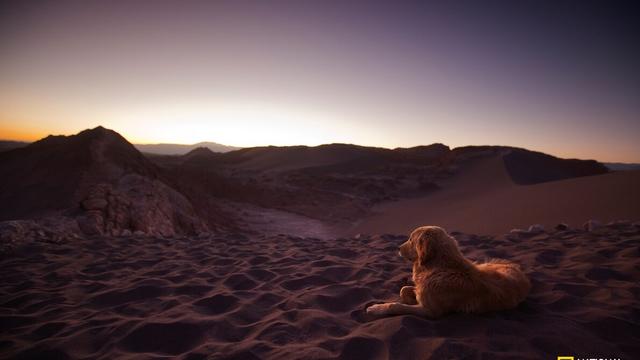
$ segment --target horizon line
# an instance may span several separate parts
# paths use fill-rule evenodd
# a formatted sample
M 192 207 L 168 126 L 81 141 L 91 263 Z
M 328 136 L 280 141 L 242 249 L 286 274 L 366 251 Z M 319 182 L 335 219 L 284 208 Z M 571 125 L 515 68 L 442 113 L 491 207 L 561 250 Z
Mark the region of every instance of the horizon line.
M 0 138 L 0 141 L 25 143 L 27 145 L 41 140 L 50 136 L 63 136 L 67 137 L 75 135 L 83 131 L 101 128 L 107 129 L 116 132 L 133 145 L 168 145 L 191 146 L 198 145 L 204 143 L 210 143 L 226 147 L 237 148 L 228 152 L 245 149 L 264 147 L 317 147 L 327 145 L 348 145 L 371 148 L 375 148 L 391 150 L 400 149 L 408 149 L 417 147 L 434 145 L 438 144 L 446 146 L 451 150 L 467 147 L 503 147 L 523 149 L 528 151 L 537 152 L 568 160 L 593 160 L 602 163 L 635 165 L 640 163 L 640 161 L 636 162 L 631 162 L 615 160 L 607 161 L 594 158 L 582 158 L 557 154 L 540 150 L 519 146 L 500 144 L 502 145 L 492 144 L 469 144 L 458 146 L 452 146 L 442 142 L 436 142 L 428 144 L 422 144 L 410 146 L 389 147 L 376 145 L 363 145 L 354 143 L 338 142 L 330 142 L 313 145 L 305 144 L 277 145 L 270 144 L 247 146 L 230 145 L 208 140 L 199 141 L 194 143 L 164 142 L 138 142 L 130 140 L 126 136 L 115 130 L 100 125 L 93 128 L 88 128 L 72 134 L 49 134 L 33 141 L 13 139 Z

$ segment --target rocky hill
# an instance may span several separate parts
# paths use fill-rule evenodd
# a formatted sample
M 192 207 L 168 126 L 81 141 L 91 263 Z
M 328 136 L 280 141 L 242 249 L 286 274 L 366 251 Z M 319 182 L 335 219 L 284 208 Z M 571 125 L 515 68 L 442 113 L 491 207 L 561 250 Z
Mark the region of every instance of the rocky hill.
M 166 236 L 183 233 L 196 233 L 207 229 L 187 198 L 167 185 L 167 180 L 163 179 L 158 168 L 115 131 L 99 127 L 71 136 L 50 136 L 24 147 L 0 153 L 0 201 L 3 205 L 0 209 L 0 220 L 10 220 L 56 216 L 64 216 L 76 219 L 80 230 L 86 234 L 105 234 L 116 235 L 134 232 Z

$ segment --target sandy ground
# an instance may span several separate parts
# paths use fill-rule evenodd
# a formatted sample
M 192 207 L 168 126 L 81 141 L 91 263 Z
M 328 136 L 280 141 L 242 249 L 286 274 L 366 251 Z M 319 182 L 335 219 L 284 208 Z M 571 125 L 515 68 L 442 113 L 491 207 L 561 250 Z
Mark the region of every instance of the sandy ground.
M 517 185 L 512 182 L 500 156 L 477 161 L 461 171 L 462 175 L 442 184 L 442 189 L 426 197 L 381 204 L 373 208 L 372 214 L 351 227 L 342 230 L 345 235 L 387 233 L 406 233 L 411 229 L 424 224 L 438 224 L 451 231 L 500 235 L 508 232 L 513 228 L 526 228 L 532 224 L 545 224 L 549 229 L 559 223 L 567 223 L 577 227 L 592 218 L 605 222 L 623 219 L 640 220 L 640 171 L 619 172 L 530 185 Z
M 592 233 L 574 230 L 508 238 L 455 234 L 464 253 L 471 258 L 502 257 L 521 263 L 533 284 L 532 294 L 517 309 L 484 315 L 455 314 L 436 320 L 407 316 L 378 319 L 366 318 L 364 310 L 368 304 L 397 298 L 398 289 L 409 282 L 410 265 L 397 256 L 397 248 L 405 236 L 380 236 L 324 240 L 286 236 L 260 237 L 232 235 L 197 238 L 101 238 L 79 239 L 61 244 L 33 243 L 0 260 L 0 357 L 10 359 L 145 359 L 149 358 L 214 359 L 315 359 L 326 358 L 349 359 L 554 359 L 559 355 L 630 358 L 640 358 L 640 228 L 630 225 L 604 228 Z
M 245 203 L 241 203 L 225 201 L 225 211 L 230 214 L 233 219 L 241 219 L 243 227 L 243 233 L 258 234 L 270 236 L 285 234 L 300 237 L 311 237 L 321 239 L 329 239 L 336 238 L 341 232 L 341 227 L 330 224 L 319 220 L 288 212 L 274 209 L 265 208 Z

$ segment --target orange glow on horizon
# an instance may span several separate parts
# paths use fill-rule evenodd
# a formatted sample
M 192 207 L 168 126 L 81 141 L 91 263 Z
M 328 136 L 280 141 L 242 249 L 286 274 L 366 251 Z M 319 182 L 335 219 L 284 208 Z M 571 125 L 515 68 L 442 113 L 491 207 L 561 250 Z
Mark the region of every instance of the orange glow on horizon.
M 31 142 L 36 141 L 48 135 L 45 131 L 39 131 L 31 129 L 26 129 L 18 127 L 14 127 L 0 126 L 0 140 L 16 141 L 27 142 Z
M 130 142 L 136 144 L 158 144 L 162 143 L 191 145 L 200 142 L 213 142 L 225 145 L 242 147 L 265 146 L 271 145 L 278 146 L 304 145 L 313 146 L 330 143 L 352 143 L 358 145 L 388 148 L 392 149 L 398 147 L 410 147 L 422 145 L 428 145 L 435 142 L 440 142 L 452 148 L 473 145 L 488 145 L 522 147 L 529 150 L 543 152 L 555 156 L 563 158 L 592 159 L 602 162 L 618 162 L 637 163 L 640 159 L 620 157 L 615 150 L 623 150 L 630 151 L 634 149 L 623 149 L 611 146 L 607 149 L 602 149 L 599 156 L 595 157 L 587 155 L 595 149 L 583 149 L 573 144 L 568 144 L 558 147 L 549 146 L 545 148 L 537 147 L 533 144 L 485 143 L 479 142 L 464 143 L 448 142 L 444 139 L 422 143 L 408 144 L 376 144 L 334 140 L 328 137 L 324 141 L 308 142 L 296 142 L 294 136 L 291 143 L 274 144 L 270 143 L 240 144 L 229 140 L 217 132 L 219 138 L 207 138 L 208 130 L 192 141 L 188 137 L 180 139 L 170 136 L 172 131 L 176 131 L 176 126 L 163 129 L 155 126 L 155 132 L 149 133 L 154 135 L 163 134 L 169 134 L 169 136 L 151 137 L 145 137 L 133 136 L 133 132 L 137 135 L 144 134 L 144 127 L 131 127 L 132 132 L 124 131 L 116 127 L 105 124 L 101 125 L 119 133 Z M 5 124 L 0 121 L 0 140 L 33 142 L 50 135 L 73 135 L 85 129 L 81 129 L 62 132 L 44 128 L 36 128 L 25 123 L 21 124 Z M 99 125 L 85 127 L 86 129 L 92 128 Z

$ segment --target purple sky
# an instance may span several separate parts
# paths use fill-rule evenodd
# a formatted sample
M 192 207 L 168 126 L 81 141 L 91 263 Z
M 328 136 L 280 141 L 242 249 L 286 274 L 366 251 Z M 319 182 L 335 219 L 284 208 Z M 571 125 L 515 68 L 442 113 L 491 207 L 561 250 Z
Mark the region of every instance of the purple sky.
M 387 147 L 410 146 L 440 142 L 453 146 L 487 144 L 519 146 L 567 157 L 592 158 L 604 161 L 640 162 L 640 77 L 639 12 L 632 2 L 544 1 L 448 1 L 445 5 L 425 2 L 321 1 L 235 1 L 25 1 L 3 2 L 0 9 L 0 138 L 32 140 L 50 133 L 68 134 L 99 125 L 117 130 L 131 141 L 189 143 L 207 140 L 239 146 L 309 144 L 344 142 Z

